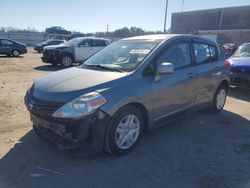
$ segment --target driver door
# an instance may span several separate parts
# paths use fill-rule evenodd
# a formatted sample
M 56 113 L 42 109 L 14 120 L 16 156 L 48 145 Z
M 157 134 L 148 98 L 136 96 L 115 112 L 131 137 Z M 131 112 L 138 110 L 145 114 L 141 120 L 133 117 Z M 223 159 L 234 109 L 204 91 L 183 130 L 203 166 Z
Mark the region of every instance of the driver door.
M 192 107 L 196 104 L 197 98 L 197 81 L 196 79 L 197 75 L 195 66 L 193 66 L 191 56 L 191 50 L 190 44 L 188 40 L 178 40 L 166 46 L 160 53 L 156 61 L 156 66 L 164 62 L 173 63 L 175 71 L 172 74 L 162 75 L 159 81 L 153 81 L 152 87 L 153 89 L 153 102 L 152 100 L 154 115 L 154 121 L 157 121 L 163 118 Z
M 80 42 L 79 42 L 75 48 L 75 57 L 76 61 L 83 61 L 85 60 L 92 55 L 95 51 L 93 43 L 93 40 L 91 39 L 85 39 Z

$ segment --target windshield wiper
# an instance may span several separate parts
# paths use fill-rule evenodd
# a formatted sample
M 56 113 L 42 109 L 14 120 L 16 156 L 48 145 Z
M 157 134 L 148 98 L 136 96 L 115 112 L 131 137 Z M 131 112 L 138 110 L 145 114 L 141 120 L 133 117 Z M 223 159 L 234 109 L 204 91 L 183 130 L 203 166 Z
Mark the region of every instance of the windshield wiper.
M 90 64 L 92 65 L 88 64 L 84 64 L 84 66 L 93 68 L 98 69 L 106 70 L 120 72 L 124 72 L 122 70 L 118 68 L 105 66 L 101 64 L 96 65 Z

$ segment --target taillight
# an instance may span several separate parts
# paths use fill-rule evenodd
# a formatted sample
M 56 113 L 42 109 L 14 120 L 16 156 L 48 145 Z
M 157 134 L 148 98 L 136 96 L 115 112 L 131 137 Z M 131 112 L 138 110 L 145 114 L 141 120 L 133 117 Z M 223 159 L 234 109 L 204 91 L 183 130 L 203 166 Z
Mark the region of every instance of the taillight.
M 232 66 L 232 65 L 229 60 L 225 60 L 225 62 L 224 62 L 227 69 L 227 70 L 231 72 Z

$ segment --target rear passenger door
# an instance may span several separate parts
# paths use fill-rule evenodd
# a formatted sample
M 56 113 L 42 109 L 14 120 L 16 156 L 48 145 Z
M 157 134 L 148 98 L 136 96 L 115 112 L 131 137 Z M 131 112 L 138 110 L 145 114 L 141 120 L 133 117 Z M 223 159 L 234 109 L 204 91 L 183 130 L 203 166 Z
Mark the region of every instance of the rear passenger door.
M 192 45 L 194 58 L 197 70 L 198 84 L 198 101 L 199 103 L 203 103 L 210 102 L 212 99 L 217 86 L 218 86 L 219 80 L 219 76 L 222 72 L 221 68 L 223 67 L 223 63 L 220 59 L 218 49 L 216 46 L 206 42 L 204 39 L 204 41 L 195 39 L 196 40 L 192 40 Z
M 76 61 L 83 61 L 87 59 L 89 57 L 94 53 L 95 53 L 95 47 L 94 49 L 93 39 L 85 39 L 78 43 L 78 44 L 75 48 L 75 57 Z
M 172 114 L 186 110 L 196 105 L 197 96 L 196 69 L 192 62 L 190 40 L 181 40 L 173 41 L 172 44 L 168 44 L 165 49 L 160 52 L 159 56 L 156 61 L 156 65 L 166 62 L 172 63 L 174 65 L 175 71 L 174 73 L 162 76 L 159 82 L 154 81 L 152 85 L 153 91 L 153 100 L 152 102 L 154 114 L 154 121 L 157 121 Z

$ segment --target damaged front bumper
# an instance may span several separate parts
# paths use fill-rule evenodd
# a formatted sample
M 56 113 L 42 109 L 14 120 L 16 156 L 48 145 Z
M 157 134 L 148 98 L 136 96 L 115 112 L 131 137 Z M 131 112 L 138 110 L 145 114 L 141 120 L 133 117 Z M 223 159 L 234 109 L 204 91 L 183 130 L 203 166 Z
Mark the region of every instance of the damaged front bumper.
M 72 118 L 56 118 L 52 116 L 54 110 L 47 108 L 47 109 L 43 106 L 38 106 L 33 103 L 32 108 L 29 104 L 29 100 L 28 93 L 25 98 L 25 103 L 30 113 L 30 118 L 33 123 L 33 128 L 35 132 L 39 137 L 56 145 L 58 149 L 75 149 L 85 144 L 90 145 L 94 149 L 98 151 L 102 151 L 103 150 L 106 131 L 110 121 L 110 116 L 99 110 L 96 111 L 86 116 L 76 119 Z

